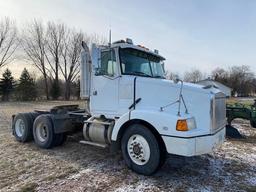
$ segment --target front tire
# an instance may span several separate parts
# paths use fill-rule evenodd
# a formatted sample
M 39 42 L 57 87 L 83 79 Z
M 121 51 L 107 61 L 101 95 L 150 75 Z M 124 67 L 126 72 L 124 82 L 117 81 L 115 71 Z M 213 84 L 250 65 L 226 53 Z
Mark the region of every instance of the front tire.
M 36 145 L 42 148 L 47 149 L 54 147 L 56 144 L 56 136 L 57 136 L 54 132 L 54 130 L 52 120 L 49 115 L 45 114 L 47 115 L 43 114 L 45 115 L 41 115 L 36 118 L 33 125 L 33 134 Z
M 154 135 L 147 127 L 141 124 L 133 124 L 126 130 L 122 138 L 121 143 L 121 147 L 123 156 L 126 163 L 129 168 L 136 172 L 140 174 L 147 175 L 151 175 L 157 171 L 160 166 L 162 161 L 160 145 L 159 144 L 156 137 Z

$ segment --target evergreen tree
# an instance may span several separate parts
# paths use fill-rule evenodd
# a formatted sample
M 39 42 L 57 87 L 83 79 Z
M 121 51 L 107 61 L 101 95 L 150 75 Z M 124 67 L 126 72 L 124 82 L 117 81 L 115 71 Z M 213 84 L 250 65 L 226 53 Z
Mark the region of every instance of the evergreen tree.
M 2 78 L 0 80 L 0 92 L 2 96 L 2 101 L 9 101 L 11 93 L 14 91 L 14 87 L 15 83 L 14 78 L 11 73 L 11 71 L 7 68 L 3 74 L 2 73 Z
M 19 79 L 19 82 L 17 86 L 17 98 L 20 100 L 27 101 L 31 100 L 35 100 L 37 96 L 37 92 L 35 82 L 34 80 L 29 73 L 25 67 Z

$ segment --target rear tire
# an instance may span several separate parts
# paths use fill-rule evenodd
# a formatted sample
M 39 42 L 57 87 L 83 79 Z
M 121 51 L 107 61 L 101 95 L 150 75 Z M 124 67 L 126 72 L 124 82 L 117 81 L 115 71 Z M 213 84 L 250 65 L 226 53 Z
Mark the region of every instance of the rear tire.
M 130 126 L 129 126 L 127 130 L 125 132 L 121 140 L 121 147 L 123 156 L 126 163 L 128 167 L 137 173 L 145 175 L 151 175 L 157 171 L 163 163 L 160 146 L 157 140 L 157 139 L 151 131 L 145 126 L 141 124 L 134 124 Z
M 34 138 L 36 145 L 42 148 L 47 149 L 54 147 L 54 146 L 56 143 L 57 134 L 54 133 L 54 130 L 52 120 L 49 115 L 45 114 L 41 115 L 39 115 L 35 120 L 33 126 L 33 132 Z
M 33 121 L 31 116 L 30 113 L 18 113 L 14 118 L 12 126 L 13 130 L 13 134 L 15 137 L 17 141 L 22 142 L 27 142 L 33 140 Z
M 34 120 L 41 114 L 37 112 L 31 112 L 29 113 L 31 117 L 33 122 L 34 122 Z M 32 126 L 33 128 L 33 123 Z
M 55 147 L 60 146 L 66 141 L 67 137 L 68 136 L 64 133 L 59 133 L 61 134 L 56 134 L 55 141 L 54 145 Z

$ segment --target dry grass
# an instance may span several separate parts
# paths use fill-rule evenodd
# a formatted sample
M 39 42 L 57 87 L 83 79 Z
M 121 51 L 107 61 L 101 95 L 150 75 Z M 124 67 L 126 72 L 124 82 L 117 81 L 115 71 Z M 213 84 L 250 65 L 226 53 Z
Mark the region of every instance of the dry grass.
M 38 149 L 33 142 L 24 144 L 16 142 L 11 134 L 10 125 L 11 115 L 18 112 L 32 111 L 34 108 L 45 109 L 55 105 L 63 104 L 63 102 L 33 102 L 31 103 L 0 103 L 0 191 L 4 192 L 9 191 L 106 191 L 233 191 L 237 190 L 242 191 L 256 191 L 256 129 L 251 128 L 247 121 L 238 120 L 234 121 L 234 125 L 246 136 L 246 139 L 238 140 L 229 140 L 219 149 L 215 150 L 212 154 L 195 157 L 187 158 L 173 156 L 168 159 L 166 163 L 160 171 L 151 177 L 147 177 L 135 174 L 126 167 L 120 154 L 111 154 L 108 150 L 79 144 L 76 138 L 70 138 L 63 146 L 48 150 Z

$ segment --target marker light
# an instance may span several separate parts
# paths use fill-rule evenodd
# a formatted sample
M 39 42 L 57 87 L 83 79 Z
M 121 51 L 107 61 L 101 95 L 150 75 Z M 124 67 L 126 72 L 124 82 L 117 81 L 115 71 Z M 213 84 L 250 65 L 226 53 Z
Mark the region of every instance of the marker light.
M 186 120 L 178 120 L 176 126 L 176 130 L 179 131 L 188 131 L 189 130 L 187 124 Z
M 186 119 L 182 119 L 177 121 L 176 128 L 177 131 L 188 131 L 192 129 L 196 128 L 196 123 L 194 118 L 192 117 L 193 118 Z
M 137 45 L 137 46 L 146 50 L 148 51 L 150 50 L 146 47 L 142 45 Z
M 128 38 L 126 38 L 126 43 L 130 44 L 134 44 L 133 43 L 132 39 Z

